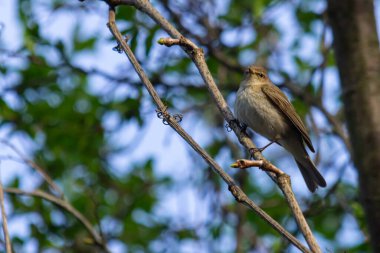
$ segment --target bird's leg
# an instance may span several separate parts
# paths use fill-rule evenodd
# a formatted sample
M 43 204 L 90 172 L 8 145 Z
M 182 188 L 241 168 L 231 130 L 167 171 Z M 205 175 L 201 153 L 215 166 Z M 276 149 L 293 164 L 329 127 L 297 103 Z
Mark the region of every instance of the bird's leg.
M 262 152 L 268 147 L 279 140 L 280 138 L 280 136 L 276 136 L 273 140 L 271 140 L 268 144 L 263 147 L 259 148 L 251 148 L 249 151 L 251 155 L 252 158 L 254 154 L 254 153 L 258 151 L 258 152 Z
M 251 148 L 249 151 L 252 157 L 254 153 L 257 152 L 263 152 L 264 150 L 275 142 L 275 140 L 271 141 L 268 143 L 268 144 L 263 147 L 259 148 Z

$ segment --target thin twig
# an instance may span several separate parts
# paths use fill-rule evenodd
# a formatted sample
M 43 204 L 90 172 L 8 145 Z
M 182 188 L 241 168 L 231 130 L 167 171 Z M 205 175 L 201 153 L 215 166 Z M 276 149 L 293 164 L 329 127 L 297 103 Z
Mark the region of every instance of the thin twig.
M 257 167 L 266 171 L 274 173 L 278 177 L 284 174 L 286 174 L 285 173 L 273 165 L 271 164 L 265 164 L 265 161 L 263 160 L 255 160 L 239 159 L 234 163 L 230 165 L 231 167 L 235 168 L 244 169 L 252 167 Z
M 7 221 L 7 217 L 5 209 L 4 200 L 4 194 L 1 175 L 1 170 L 0 171 L 0 202 L 1 212 L 3 224 L 2 223 L 5 242 L 6 252 L 8 253 L 12 253 L 12 249 L 11 242 L 9 234 Z M 1 166 L 0 168 L 1 169 Z
M 67 201 L 59 198 L 53 195 L 40 190 L 29 191 L 25 191 L 17 188 L 5 188 L 4 191 L 8 193 L 22 195 L 37 197 L 41 198 L 50 202 L 56 205 L 71 214 L 82 223 L 93 239 L 95 244 L 102 248 L 105 252 L 110 253 L 109 249 L 99 233 L 93 228 L 89 220 L 81 213 Z
M 158 107 L 158 112 L 165 117 L 165 122 L 169 125 L 194 149 L 210 166 L 215 172 L 219 174 L 224 181 L 228 184 L 229 189 L 237 201 L 245 205 L 257 213 L 262 218 L 266 221 L 277 231 L 286 238 L 294 245 L 303 252 L 311 252 L 296 239 L 296 238 L 287 231 L 276 221 L 271 217 L 251 200 L 247 196 L 236 184 L 232 178 L 211 158 L 209 154 L 196 143 L 193 139 L 178 123 L 167 111 L 166 107 L 161 100 L 149 79 L 138 62 L 130 48 L 116 26 L 115 21 L 115 13 L 114 8 L 110 5 L 108 27 L 118 43 L 120 48 L 124 51 L 152 98 Z M 138 1 L 139 4 L 144 2 L 144 5 L 140 5 L 135 8 L 144 9 L 148 9 L 154 13 L 157 20 L 161 20 L 162 23 L 160 14 L 150 6 L 148 1 Z M 180 40 L 184 48 L 196 46 L 186 39 L 181 37 Z M 161 25 L 170 30 L 171 25 L 166 21 Z M 229 111 L 229 107 L 225 104 L 224 110 Z
M 54 190 L 58 193 L 61 198 L 63 198 L 64 194 L 58 186 L 49 175 L 45 170 L 32 160 L 28 159 L 25 155 L 12 144 L 8 141 L 3 139 L 0 139 L 0 143 L 2 143 L 10 148 L 19 156 L 22 161 L 30 166 L 38 172 L 48 184 Z

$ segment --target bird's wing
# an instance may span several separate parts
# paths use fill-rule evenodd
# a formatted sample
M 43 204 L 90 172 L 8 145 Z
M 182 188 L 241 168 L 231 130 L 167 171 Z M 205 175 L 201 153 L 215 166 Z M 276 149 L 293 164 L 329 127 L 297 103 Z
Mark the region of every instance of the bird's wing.
M 277 86 L 271 84 L 269 85 L 264 85 L 262 86 L 262 90 L 266 96 L 270 99 L 273 104 L 277 106 L 286 117 L 292 122 L 294 126 L 299 132 L 302 136 L 303 139 L 309 148 L 312 152 L 315 152 L 314 148 L 308 134 L 304 124 L 296 112 L 293 106 L 289 101 L 285 95 Z

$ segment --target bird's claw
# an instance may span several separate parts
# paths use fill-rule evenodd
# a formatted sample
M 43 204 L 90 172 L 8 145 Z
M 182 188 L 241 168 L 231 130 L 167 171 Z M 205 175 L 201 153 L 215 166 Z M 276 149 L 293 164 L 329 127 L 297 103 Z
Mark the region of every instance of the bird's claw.
M 230 128 L 230 127 L 233 123 L 237 125 L 243 133 L 244 132 L 245 132 L 247 128 L 247 125 L 243 123 L 242 123 L 236 118 L 228 122 L 228 125 L 227 123 L 226 128 Z
M 240 130 L 245 132 L 247 128 L 247 125 L 239 121 L 238 119 L 234 119 L 234 120 L 237 124 L 239 126 Z
M 250 148 L 249 151 L 251 158 L 253 158 L 255 153 L 258 152 L 262 153 L 261 152 L 265 149 L 265 147 L 263 148 Z
M 274 143 L 278 139 L 276 136 L 275 140 L 269 142 L 268 144 L 261 148 L 251 148 L 249 151 L 251 155 L 252 158 L 254 154 L 254 153 L 259 152 L 261 153 L 262 152 L 268 147 Z
M 247 125 L 243 123 L 241 123 L 238 121 L 240 129 L 242 130 L 240 131 L 246 132 L 247 128 Z

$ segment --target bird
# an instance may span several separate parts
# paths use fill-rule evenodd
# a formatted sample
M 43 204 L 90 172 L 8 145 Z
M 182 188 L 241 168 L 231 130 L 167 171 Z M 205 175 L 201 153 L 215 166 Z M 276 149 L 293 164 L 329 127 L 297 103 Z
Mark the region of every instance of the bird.
M 271 81 L 268 76 L 267 71 L 263 67 L 252 65 L 245 70 L 245 76 L 238 89 L 234 107 L 235 115 L 239 123 L 243 126 L 251 128 L 252 130 L 268 139 L 271 142 L 263 148 L 259 149 L 261 151 L 273 143 L 277 143 L 292 154 L 308 188 L 312 193 L 319 187 L 326 187 L 326 181 L 320 173 L 306 151 L 305 144 L 312 152 L 316 152 L 314 148 L 305 126 L 295 109 L 284 93 L 275 85 Z

